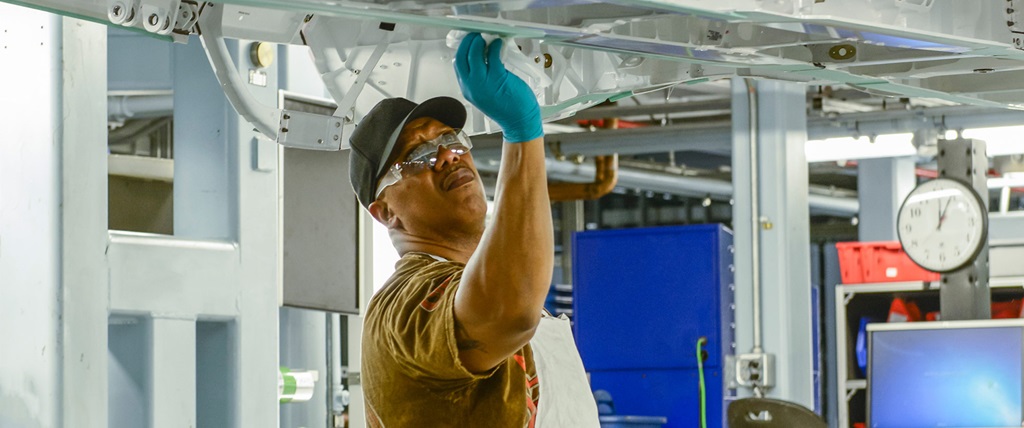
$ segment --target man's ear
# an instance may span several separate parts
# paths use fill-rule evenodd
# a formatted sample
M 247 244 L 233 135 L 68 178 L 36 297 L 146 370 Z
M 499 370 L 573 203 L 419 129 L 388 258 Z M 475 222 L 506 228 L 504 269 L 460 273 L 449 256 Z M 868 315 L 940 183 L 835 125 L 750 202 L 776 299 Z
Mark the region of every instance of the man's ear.
M 378 199 L 370 204 L 368 208 L 372 217 L 381 224 L 390 228 L 393 227 L 391 223 L 397 220 L 394 216 L 394 214 L 389 208 L 387 202 L 381 199 Z

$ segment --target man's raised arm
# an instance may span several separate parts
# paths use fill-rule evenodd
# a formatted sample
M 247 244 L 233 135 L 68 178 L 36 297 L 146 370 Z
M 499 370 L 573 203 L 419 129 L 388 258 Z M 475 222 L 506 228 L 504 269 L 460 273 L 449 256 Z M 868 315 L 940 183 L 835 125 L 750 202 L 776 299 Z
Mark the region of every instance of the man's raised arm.
M 506 70 L 500 59 L 502 40 L 495 40 L 489 46 L 479 34 L 472 33 L 463 40 L 457 52 L 455 67 L 463 93 L 468 100 L 502 127 L 505 142 L 498 176 L 493 216 L 476 251 L 467 264 L 455 300 L 456 335 L 460 359 L 471 372 L 482 372 L 494 367 L 529 342 L 536 328 L 550 284 L 553 266 L 553 227 L 547 188 L 542 125 L 539 106 L 531 89 L 519 78 Z

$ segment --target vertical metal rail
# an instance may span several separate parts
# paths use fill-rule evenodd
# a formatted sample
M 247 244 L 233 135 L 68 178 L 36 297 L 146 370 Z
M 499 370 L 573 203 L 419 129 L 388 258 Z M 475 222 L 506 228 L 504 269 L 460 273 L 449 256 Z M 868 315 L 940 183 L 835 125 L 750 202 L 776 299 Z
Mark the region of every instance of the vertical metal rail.
M 334 335 L 333 314 L 328 312 L 325 316 L 326 345 L 325 349 L 326 369 L 326 374 L 325 378 L 326 384 L 325 404 L 326 408 L 326 427 L 335 427 L 334 420 L 333 404 L 335 392 L 334 375 L 335 368 L 333 363 L 334 359 Z
M 748 103 L 751 170 L 750 180 L 751 192 L 751 217 L 752 277 L 753 305 L 753 348 L 752 353 L 759 354 L 763 352 L 762 345 L 761 294 L 760 273 L 760 245 L 759 241 L 760 227 L 759 194 L 759 183 L 758 176 L 759 172 L 758 127 L 757 99 L 756 88 L 752 79 L 744 79 L 748 93 Z

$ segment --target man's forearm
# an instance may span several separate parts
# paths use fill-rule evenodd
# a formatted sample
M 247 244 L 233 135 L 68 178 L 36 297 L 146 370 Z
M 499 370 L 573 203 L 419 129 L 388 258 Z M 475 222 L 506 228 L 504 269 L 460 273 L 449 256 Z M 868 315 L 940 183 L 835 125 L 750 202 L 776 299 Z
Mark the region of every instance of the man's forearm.
M 490 224 L 466 271 L 480 282 L 481 290 L 496 307 L 496 313 L 506 317 L 536 319 L 543 305 L 550 283 L 553 264 L 553 229 L 547 186 L 543 137 L 528 142 L 504 145 L 495 198 L 495 207 Z

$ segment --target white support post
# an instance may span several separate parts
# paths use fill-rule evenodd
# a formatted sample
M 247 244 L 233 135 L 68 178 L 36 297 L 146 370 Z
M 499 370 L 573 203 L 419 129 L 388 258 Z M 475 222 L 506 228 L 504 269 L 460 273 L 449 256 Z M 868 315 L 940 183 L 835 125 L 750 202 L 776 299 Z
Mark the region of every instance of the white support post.
M 106 399 L 108 384 L 107 366 L 108 274 L 105 257 L 108 218 L 107 177 L 107 29 L 103 25 L 63 17 L 62 67 L 60 132 L 62 157 L 61 172 L 62 226 L 60 244 L 62 261 L 61 292 L 64 357 L 63 413 L 66 426 L 101 428 L 108 426 Z
M 94 428 L 107 427 L 107 325 L 104 250 L 106 239 L 106 32 L 103 26 L 5 4 L 0 6 L 1 39 L 0 66 L 0 123 L 5 131 L 0 148 L 0 350 L 0 426 L 62 427 L 67 426 Z
M 7 4 L 0 4 L 0 34 L 4 34 L 4 49 L 0 49 L 0 63 L 19 65 L 0 67 L 0 93 L 5 98 L 0 104 L 0 122 L 5 130 L 0 146 L 0 293 L 0 340 L 3 345 L 0 358 L 0 425 L 9 426 L 58 427 L 62 424 L 61 400 L 63 356 L 59 336 L 61 330 L 59 293 L 61 272 L 60 162 L 61 156 L 60 136 L 55 133 L 61 121 L 61 19 L 52 15 Z
M 765 353 L 774 355 L 774 368 L 768 367 L 762 375 L 774 378 L 774 386 L 765 390 L 767 396 L 793 402 L 811 409 L 815 408 L 815 385 L 812 372 L 812 325 L 809 250 L 808 176 L 804 150 L 806 137 L 805 86 L 791 83 L 762 81 L 750 82 L 752 93 L 743 79 L 733 81 L 733 170 L 736 283 L 736 331 L 737 353 L 750 353 L 755 347 L 755 323 L 760 323 L 761 345 Z M 759 308 L 755 309 L 754 288 L 755 279 L 761 285 Z M 757 156 L 751 156 L 751 141 L 757 145 Z M 755 278 L 755 259 L 758 255 L 759 277 Z M 755 205 L 754 185 L 759 203 Z M 754 168 L 759 172 L 754 176 L 750 173 Z M 752 395 L 747 389 L 741 395 Z
M 150 408 L 152 428 L 168 428 L 191 427 L 196 426 L 196 325 L 194 319 L 154 316 L 151 321 L 152 355 L 151 367 L 152 385 Z

